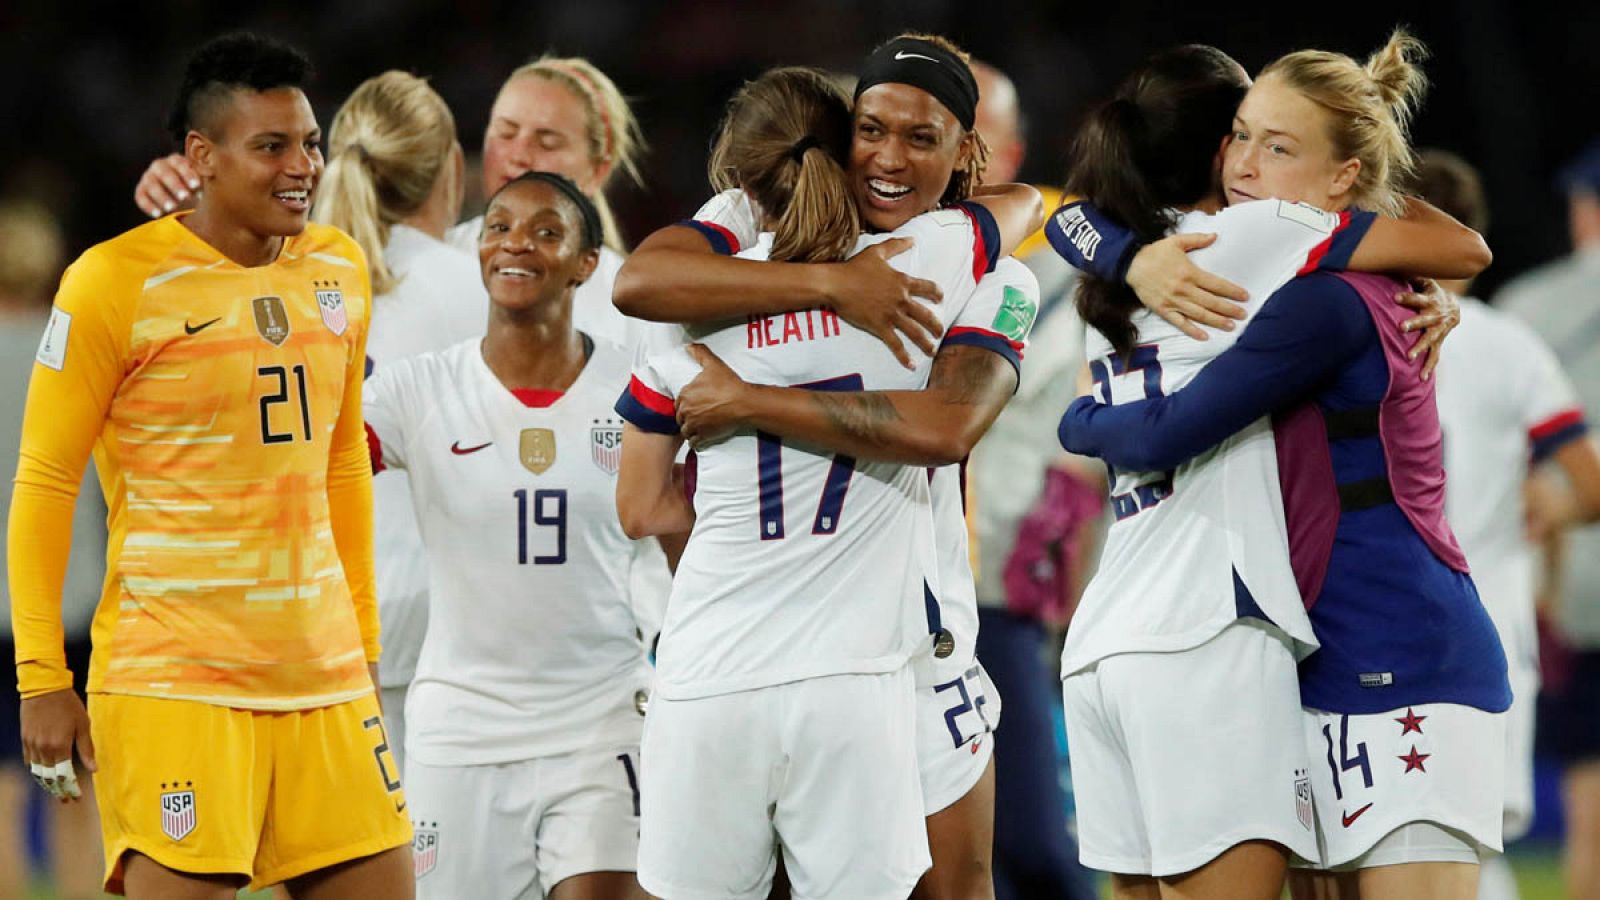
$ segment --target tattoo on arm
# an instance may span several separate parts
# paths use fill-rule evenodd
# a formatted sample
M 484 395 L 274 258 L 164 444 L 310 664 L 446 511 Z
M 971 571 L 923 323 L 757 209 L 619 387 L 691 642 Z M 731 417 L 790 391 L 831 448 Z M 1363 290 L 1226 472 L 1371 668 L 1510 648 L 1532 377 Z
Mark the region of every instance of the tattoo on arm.
M 810 391 L 813 401 L 821 407 L 833 428 L 858 439 L 881 445 L 885 442 L 888 431 L 901 422 L 901 418 L 892 403 L 880 394 Z
M 940 391 L 946 405 L 967 406 L 978 404 L 984 399 L 987 389 L 994 379 L 996 354 L 982 348 L 967 346 L 955 346 L 941 351 L 931 371 L 928 389 Z

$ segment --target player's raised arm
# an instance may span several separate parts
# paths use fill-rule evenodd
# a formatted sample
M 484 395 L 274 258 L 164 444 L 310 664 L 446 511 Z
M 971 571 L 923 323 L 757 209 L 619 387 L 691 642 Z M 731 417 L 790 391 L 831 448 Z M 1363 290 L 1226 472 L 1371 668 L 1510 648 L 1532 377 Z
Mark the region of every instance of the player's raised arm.
M 362 410 L 362 383 L 365 365 L 365 352 L 371 308 L 371 296 L 365 260 L 361 258 L 357 263 L 365 312 L 352 327 L 359 327 L 344 375 L 346 389 L 332 434 L 327 479 L 327 490 L 331 530 L 351 593 L 368 667 L 375 667 L 380 654 L 379 621 L 373 551 L 372 462 Z
M 941 332 L 938 319 L 915 299 L 941 300 L 938 285 L 894 269 L 887 260 L 911 248 L 910 240 L 899 239 L 879 244 L 842 263 L 773 263 L 735 258 L 731 232 L 719 232 L 703 224 L 669 226 L 654 233 L 637 247 L 618 272 L 613 298 L 618 309 L 629 316 L 652 321 L 675 322 L 706 322 L 748 315 L 765 315 L 829 305 L 845 320 L 882 339 L 905 365 L 911 363 L 897 335 L 902 333 L 931 355 Z

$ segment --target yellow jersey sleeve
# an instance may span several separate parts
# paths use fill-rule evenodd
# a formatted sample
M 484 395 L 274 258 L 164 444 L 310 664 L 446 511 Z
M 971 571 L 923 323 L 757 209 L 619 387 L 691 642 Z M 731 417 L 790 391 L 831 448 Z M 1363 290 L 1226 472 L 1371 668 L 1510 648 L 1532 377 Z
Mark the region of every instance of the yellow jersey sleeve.
M 373 549 L 372 469 L 361 406 L 367 339 L 370 323 L 371 306 L 370 275 L 364 257 L 352 241 L 351 250 L 360 260 L 359 283 L 364 306 L 350 326 L 357 331 L 345 378 L 344 395 L 331 440 L 327 484 L 330 524 L 355 611 L 367 663 L 376 663 L 381 653 Z
M 125 372 L 128 358 L 131 298 L 126 278 L 114 260 L 97 248 L 81 256 L 65 273 L 30 379 L 7 540 L 9 584 L 19 690 L 23 699 L 72 687 L 72 675 L 65 664 L 60 595 L 68 561 L 74 506 L 83 472 Z

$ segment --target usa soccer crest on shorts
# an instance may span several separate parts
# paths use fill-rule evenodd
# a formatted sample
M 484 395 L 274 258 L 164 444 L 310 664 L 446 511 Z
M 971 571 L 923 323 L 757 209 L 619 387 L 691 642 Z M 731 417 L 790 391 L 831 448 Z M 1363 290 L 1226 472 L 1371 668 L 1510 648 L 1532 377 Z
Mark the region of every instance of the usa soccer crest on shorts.
M 176 790 L 180 786 L 176 781 L 170 784 L 173 790 L 167 790 L 168 784 L 162 784 L 163 791 L 160 797 L 162 832 L 174 841 L 181 841 L 194 830 L 197 820 L 195 792 L 192 788 L 192 782 L 184 782 L 182 790 Z

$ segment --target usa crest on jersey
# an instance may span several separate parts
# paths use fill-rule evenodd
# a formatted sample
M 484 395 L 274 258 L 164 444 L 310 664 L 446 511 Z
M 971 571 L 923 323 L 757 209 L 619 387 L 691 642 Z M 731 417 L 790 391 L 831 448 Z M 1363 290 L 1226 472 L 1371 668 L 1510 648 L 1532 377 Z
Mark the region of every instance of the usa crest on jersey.
M 180 841 L 193 831 L 196 824 L 196 807 L 195 794 L 193 790 L 163 792 L 160 796 L 162 832 L 175 841 Z
M 342 295 L 342 290 L 338 288 L 336 282 L 316 282 L 317 288 L 314 292 L 323 322 L 335 335 L 342 336 L 348 325 L 348 318 Z
M 422 823 L 417 823 L 414 832 L 413 848 L 414 866 L 414 878 L 421 878 L 433 870 L 437 865 L 439 842 L 439 833 L 435 823 L 428 823 L 435 827 L 425 828 L 421 827 Z
M 594 463 L 608 475 L 616 475 L 619 469 L 623 429 L 615 420 L 609 420 L 599 421 L 591 429 L 591 452 Z

